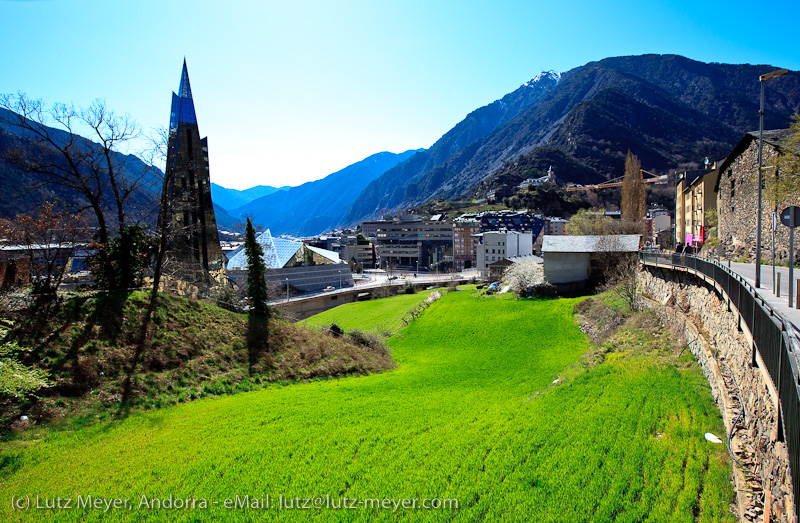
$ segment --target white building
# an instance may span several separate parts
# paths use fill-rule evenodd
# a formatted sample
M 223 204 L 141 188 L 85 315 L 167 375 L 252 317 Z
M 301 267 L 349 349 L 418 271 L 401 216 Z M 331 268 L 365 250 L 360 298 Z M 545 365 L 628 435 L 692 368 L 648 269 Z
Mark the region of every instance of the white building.
M 477 266 L 478 270 L 485 274 L 488 269 L 488 266 L 497 261 L 517 256 L 533 255 L 533 246 L 534 240 L 532 232 L 504 231 L 488 231 L 475 235 L 480 240 L 477 249 Z

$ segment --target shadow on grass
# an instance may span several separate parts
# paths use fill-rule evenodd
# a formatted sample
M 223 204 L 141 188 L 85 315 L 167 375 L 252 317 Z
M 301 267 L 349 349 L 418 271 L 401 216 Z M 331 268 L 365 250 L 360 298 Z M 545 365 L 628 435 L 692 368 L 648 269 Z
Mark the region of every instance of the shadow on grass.
M 125 376 L 123 380 L 122 392 L 122 396 L 117 416 L 122 417 L 126 417 L 130 412 L 134 381 L 136 372 L 141 362 L 149 344 L 152 335 L 151 326 L 154 314 L 158 306 L 159 300 L 158 292 L 151 292 L 148 300 L 148 304 L 143 317 L 139 330 L 134 353 L 125 371 Z
M 246 337 L 248 353 L 248 367 L 249 375 L 253 375 L 254 369 L 264 353 L 269 349 L 269 322 L 270 318 L 268 314 L 260 314 L 250 313 L 248 317 L 247 333 Z

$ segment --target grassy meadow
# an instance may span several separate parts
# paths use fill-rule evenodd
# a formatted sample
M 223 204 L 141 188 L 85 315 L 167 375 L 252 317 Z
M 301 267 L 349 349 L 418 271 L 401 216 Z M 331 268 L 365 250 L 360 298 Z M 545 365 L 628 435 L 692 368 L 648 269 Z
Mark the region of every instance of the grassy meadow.
M 704 432 L 725 433 L 701 370 L 684 356 L 673 365 L 653 337 L 631 335 L 605 348 L 600 361 L 586 357 L 594 350 L 573 320 L 573 307 L 579 299 L 516 300 L 507 295 L 484 297 L 470 290 L 449 293 L 388 341 L 398 368 L 385 373 L 287 385 L 200 400 L 69 431 L 29 431 L 6 445 L 0 464 L 0 518 L 4 521 L 516 521 L 547 522 L 734 521 L 728 506 L 732 498 L 729 460 L 724 446 L 704 441 Z M 363 499 L 449 500 L 446 507 L 435 510 L 367 506 Z M 129 503 L 111 509 L 77 507 L 78 496 L 88 496 Z M 155 508 L 152 499 L 195 499 L 195 509 Z M 43 505 L 59 497 L 72 500 L 71 508 L 13 509 L 38 500 Z M 305 505 L 298 497 L 312 499 L 308 508 L 278 508 L 279 504 Z M 238 496 L 252 506 L 227 508 Z M 364 313 L 349 311 L 350 329 Z M 403 296 L 367 303 L 383 307 L 383 301 L 409 299 Z M 334 508 L 346 496 L 350 508 Z
M 320 327 L 327 327 L 334 323 L 345 330 L 358 329 L 393 333 L 403 326 L 402 319 L 404 315 L 426 299 L 433 292 L 444 293 L 444 289 L 426 290 L 411 294 L 401 294 L 388 299 L 371 300 L 346 304 L 328 310 L 301 321 L 306 325 L 312 325 Z

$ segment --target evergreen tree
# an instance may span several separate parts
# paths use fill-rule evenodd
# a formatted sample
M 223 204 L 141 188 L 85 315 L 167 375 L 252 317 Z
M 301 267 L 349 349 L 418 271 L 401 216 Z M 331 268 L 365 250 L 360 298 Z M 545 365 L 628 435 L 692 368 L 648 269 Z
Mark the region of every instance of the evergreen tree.
M 268 297 L 266 278 L 266 267 L 263 258 L 263 250 L 260 244 L 256 240 L 255 230 L 250 219 L 251 218 L 247 218 L 245 241 L 244 247 L 247 260 L 248 273 L 247 282 L 247 296 L 250 306 L 250 314 L 262 316 L 269 316 L 269 309 L 267 305 Z
M 622 214 L 623 228 L 629 229 L 623 232 L 643 232 L 644 220 L 646 209 L 645 189 L 642 176 L 641 163 L 635 155 L 628 151 L 625 167 L 622 189 L 621 210 Z

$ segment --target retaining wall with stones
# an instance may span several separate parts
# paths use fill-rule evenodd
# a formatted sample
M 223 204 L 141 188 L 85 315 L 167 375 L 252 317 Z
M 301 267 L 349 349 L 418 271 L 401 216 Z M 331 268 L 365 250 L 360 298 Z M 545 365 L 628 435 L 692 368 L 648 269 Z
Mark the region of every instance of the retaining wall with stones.
M 648 305 L 655 307 L 666 322 L 672 324 L 685 334 L 689 348 L 695 356 L 710 384 L 713 396 L 722 412 L 728 434 L 732 433 L 731 448 L 741 465 L 735 470 L 739 515 L 745 521 L 769 521 L 797 523 L 794 511 L 788 455 L 779 424 L 777 394 L 764 366 L 753 366 L 753 338 L 739 320 L 739 315 L 714 288 L 687 272 L 646 267 L 639 274 L 639 285 L 644 295 L 654 300 Z M 737 391 L 742 403 L 737 400 Z

